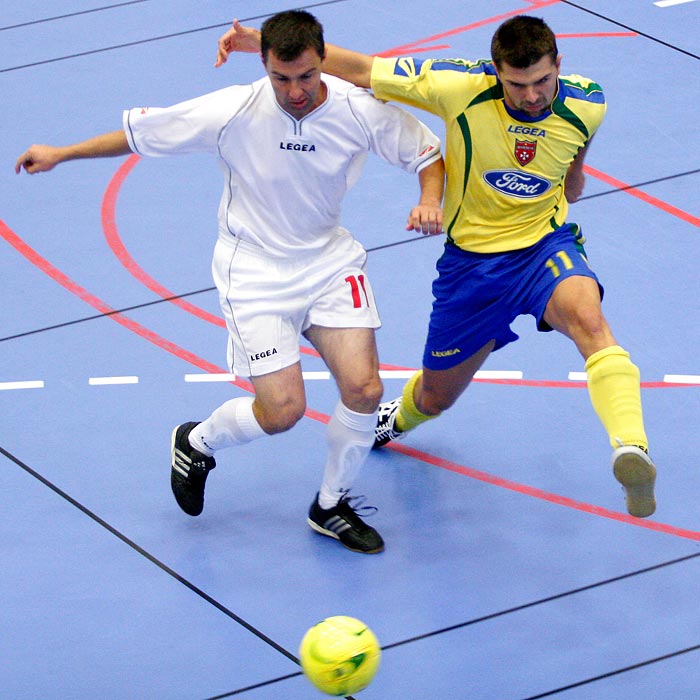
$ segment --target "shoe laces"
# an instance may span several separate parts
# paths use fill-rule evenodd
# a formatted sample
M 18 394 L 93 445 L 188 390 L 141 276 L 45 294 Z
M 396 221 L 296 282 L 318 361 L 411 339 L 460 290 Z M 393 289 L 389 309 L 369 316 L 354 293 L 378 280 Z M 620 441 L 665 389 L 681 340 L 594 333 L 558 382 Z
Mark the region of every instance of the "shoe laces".
M 379 509 L 375 506 L 366 504 L 367 498 L 365 495 L 350 496 L 350 489 L 341 489 L 342 495 L 338 504 L 346 503 L 350 509 L 360 517 L 366 517 L 374 515 Z

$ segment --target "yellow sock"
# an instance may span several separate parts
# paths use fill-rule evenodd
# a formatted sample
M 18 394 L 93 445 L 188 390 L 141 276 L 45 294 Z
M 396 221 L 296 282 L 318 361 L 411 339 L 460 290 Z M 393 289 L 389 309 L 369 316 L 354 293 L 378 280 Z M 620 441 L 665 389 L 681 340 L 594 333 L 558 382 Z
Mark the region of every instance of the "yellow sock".
M 631 362 L 629 354 L 619 346 L 611 346 L 595 353 L 589 357 L 585 364 L 587 375 L 589 393 L 593 407 L 609 436 L 610 442 L 614 448 L 622 444 L 632 444 L 647 449 L 648 444 L 643 422 L 641 399 L 639 369 Z
M 422 375 L 422 370 L 418 370 L 408 381 L 404 387 L 402 395 L 402 402 L 396 417 L 395 426 L 398 431 L 405 432 L 411 430 L 421 424 L 437 416 L 430 416 L 422 413 L 416 406 L 414 398 L 414 392 L 415 386 Z

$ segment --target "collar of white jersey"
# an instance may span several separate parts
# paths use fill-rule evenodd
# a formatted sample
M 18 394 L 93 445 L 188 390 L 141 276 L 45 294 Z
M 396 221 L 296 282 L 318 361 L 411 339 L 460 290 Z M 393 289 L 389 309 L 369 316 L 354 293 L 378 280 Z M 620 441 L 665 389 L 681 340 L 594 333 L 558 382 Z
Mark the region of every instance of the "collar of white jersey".
M 321 79 L 326 87 L 326 96 L 323 102 L 310 112 L 300 119 L 297 119 L 281 107 L 276 98 L 269 78 L 263 79 L 266 83 L 266 90 L 270 92 L 270 97 L 281 114 L 282 114 L 296 124 L 300 124 L 308 119 L 317 117 L 325 111 L 330 103 L 331 92 L 334 91 L 334 86 L 332 86 L 333 76 L 323 73 Z

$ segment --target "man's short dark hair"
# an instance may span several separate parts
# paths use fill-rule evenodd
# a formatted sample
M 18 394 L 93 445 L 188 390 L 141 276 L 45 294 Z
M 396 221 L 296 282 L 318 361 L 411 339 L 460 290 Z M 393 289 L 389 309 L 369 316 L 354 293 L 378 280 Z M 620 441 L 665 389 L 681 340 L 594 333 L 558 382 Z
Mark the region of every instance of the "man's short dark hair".
M 296 60 L 306 50 L 310 48 L 316 52 L 321 59 L 325 58 L 325 47 L 322 24 L 311 14 L 301 10 L 292 10 L 276 14 L 265 21 L 261 28 L 261 52 L 263 61 L 267 60 L 268 53 L 271 49 L 278 59 L 286 62 Z
M 493 62 L 499 69 L 504 63 L 513 68 L 526 68 L 536 63 L 548 54 L 555 63 L 558 53 L 555 36 L 552 31 L 542 19 L 523 15 L 518 15 L 504 22 L 496 31 L 492 39 L 491 48 L 491 56 Z

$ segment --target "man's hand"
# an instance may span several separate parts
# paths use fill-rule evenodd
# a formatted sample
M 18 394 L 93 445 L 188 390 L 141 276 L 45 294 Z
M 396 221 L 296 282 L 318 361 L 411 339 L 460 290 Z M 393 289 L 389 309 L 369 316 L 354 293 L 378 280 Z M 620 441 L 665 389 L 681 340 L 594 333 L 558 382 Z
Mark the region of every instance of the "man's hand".
M 433 205 L 419 204 L 412 209 L 409 215 L 406 230 L 420 231 L 424 235 L 433 235 L 442 233 L 443 217 L 443 209 L 438 205 Z
M 30 174 L 49 171 L 61 162 L 61 149 L 52 146 L 35 144 L 28 149 L 16 160 L 15 171 L 18 175 L 23 168 Z
M 217 59 L 214 66 L 219 67 L 225 63 L 230 53 L 235 52 L 260 53 L 260 31 L 250 27 L 245 27 L 240 24 L 237 19 L 233 19 L 233 27 L 220 37 L 218 42 Z

